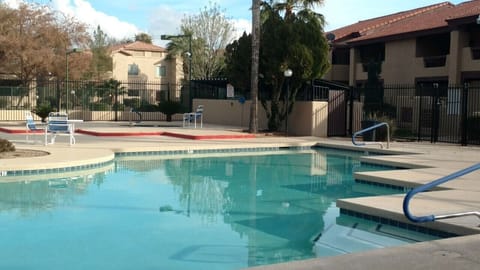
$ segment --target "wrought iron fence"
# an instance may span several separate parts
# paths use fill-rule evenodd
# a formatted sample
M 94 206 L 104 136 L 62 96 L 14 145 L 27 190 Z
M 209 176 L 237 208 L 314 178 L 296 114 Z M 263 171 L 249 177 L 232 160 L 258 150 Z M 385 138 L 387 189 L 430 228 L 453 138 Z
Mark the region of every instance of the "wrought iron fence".
M 375 117 L 382 117 L 382 115 L 390 120 L 394 127 L 394 138 L 401 139 L 423 141 L 452 143 L 465 145 L 470 144 L 480 144 L 480 85 L 476 84 L 466 84 L 459 86 L 452 86 L 434 84 L 428 85 L 420 85 L 387 85 L 383 87 L 383 103 L 377 106 L 382 109 L 381 114 Z M 353 91 L 357 93 L 367 91 L 369 89 L 355 88 Z M 362 115 L 362 117 L 355 118 L 365 120 L 368 116 Z M 361 95 L 360 99 L 361 107 L 366 105 L 362 103 L 363 97 Z M 356 114 L 360 113 L 364 110 L 353 110 Z M 355 102 L 352 98 L 351 104 Z
M 119 81 L 119 85 L 113 86 L 106 81 L 91 81 L 79 80 L 63 81 L 57 80 L 31 81 L 21 86 L 18 81 L 7 81 L 3 80 L 0 87 L 0 120 L 4 121 L 15 120 L 24 120 L 24 111 L 38 111 L 43 110 L 64 111 L 86 120 L 131 120 L 136 114 L 131 112 L 145 112 L 152 113 L 158 111 L 157 104 L 167 101 L 179 101 L 188 111 L 190 102 L 188 93 L 185 86 L 180 85 L 148 81 Z M 148 120 L 164 120 L 165 116 L 161 114 L 153 115 L 149 118 L 160 118 Z

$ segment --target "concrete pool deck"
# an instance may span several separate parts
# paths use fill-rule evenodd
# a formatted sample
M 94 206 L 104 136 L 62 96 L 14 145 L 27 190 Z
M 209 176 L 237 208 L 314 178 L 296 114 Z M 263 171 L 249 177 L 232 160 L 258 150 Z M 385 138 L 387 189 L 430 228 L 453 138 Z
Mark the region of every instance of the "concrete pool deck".
M 149 126 L 131 126 L 127 123 L 110 123 L 87 122 L 78 124 L 76 128 L 94 135 L 76 134 L 77 144 L 69 147 L 66 136 L 59 137 L 56 144 L 43 146 L 43 135 L 30 135 L 37 143 L 27 142 L 24 133 L 4 132 L 0 133 L 0 137 L 13 141 L 18 149 L 32 149 L 50 152 L 49 156 L 15 159 L 0 159 L 0 171 L 24 170 L 76 166 L 95 163 L 100 163 L 113 159 L 114 153 L 125 152 L 212 149 L 287 147 L 320 145 L 337 148 L 356 149 L 348 139 L 333 139 L 310 137 L 288 137 L 259 135 L 253 138 L 247 136 L 237 128 L 205 125 L 203 129 L 182 128 L 181 123 L 156 123 Z M 388 248 L 327 258 L 323 258 L 258 267 L 254 269 L 476 269 L 480 268 L 480 259 L 478 255 L 480 248 L 480 218 L 472 216 L 421 224 L 427 227 L 466 236 L 421 243 L 392 248 Z M 480 162 L 480 147 L 463 147 L 455 145 L 407 142 L 393 142 L 388 150 L 396 155 L 367 156 L 363 158 L 371 162 L 391 165 L 410 169 L 402 170 L 361 173 L 354 174 L 356 179 L 396 186 L 413 187 L 436 179 Z M 480 210 L 480 170 L 445 184 L 437 191 L 420 194 L 412 200 L 411 210 L 416 215 L 455 213 Z M 403 195 L 389 195 L 391 196 L 372 197 L 338 200 L 337 205 L 342 208 L 357 212 L 409 223 L 403 215 L 402 208 Z M 0 123 L 4 130 L 24 130 L 24 123 Z M 378 151 L 378 145 L 361 148 L 367 151 Z

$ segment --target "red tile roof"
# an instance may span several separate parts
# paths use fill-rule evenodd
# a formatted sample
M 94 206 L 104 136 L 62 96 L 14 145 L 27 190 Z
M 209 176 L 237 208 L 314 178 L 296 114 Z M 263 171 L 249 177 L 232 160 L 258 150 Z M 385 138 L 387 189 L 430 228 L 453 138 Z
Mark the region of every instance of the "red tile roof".
M 480 14 L 480 0 L 473 0 L 456 5 L 446 2 L 436 4 L 389 15 L 363 21 L 332 31 L 335 35 L 335 42 L 340 42 L 344 41 L 351 42 L 358 42 L 370 40 L 383 39 L 389 37 L 393 37 L 405 34 L 444 28 L 448 27 L 448 20 L 462 18 Z
M 135 42 L 117 45 L 111 47 L 110 49 L 113 51 L 143 51 L 162 52 L 166 52 L 166 49 L 162 47 L 147 43 L 139 41 L 135 41 Z

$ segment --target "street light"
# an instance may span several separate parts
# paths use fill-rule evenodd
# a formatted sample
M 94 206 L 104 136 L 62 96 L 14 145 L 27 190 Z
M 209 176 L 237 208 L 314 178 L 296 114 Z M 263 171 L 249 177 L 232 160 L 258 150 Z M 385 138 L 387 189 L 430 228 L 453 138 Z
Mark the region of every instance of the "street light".
M 81 52 L 81 50 L 77 48 L 73 48 L 72 50 L 68 50 L 65 52 L 66 66 L 66 76 L 65 80 L 66 90 L 66 112 L 68 115 L 69 89 L 69 69 L 68 60 L 68 56 L 73 53 Z M 72 94 L 74 94 L 74 92 L 72 89 Z
M 287 137 L 288 135 L 288 116 L 289 100 L 289 96 L 290 78 L 293 74 L 293 72 L 291 69 L 287 68 L 284 72 L 284 77 L 286 78 L 287 84 L 285 102 L 285 112 L 286 116 L 285 125 L 285 131 Z
M 185 53 L 189 60 L 188 80 L 189 88 L 189 96 L 190 100 L 189 105 L 191 110 L 192 108 L 192 91 L 191 87 L 192 71 L 192 35 L 190 34 L 186 34 L 184 35 L 161 35 L 161 40 L 170 40 L 176 38 L 188 38 L 189 42 L 189 45 L 188 52 Z

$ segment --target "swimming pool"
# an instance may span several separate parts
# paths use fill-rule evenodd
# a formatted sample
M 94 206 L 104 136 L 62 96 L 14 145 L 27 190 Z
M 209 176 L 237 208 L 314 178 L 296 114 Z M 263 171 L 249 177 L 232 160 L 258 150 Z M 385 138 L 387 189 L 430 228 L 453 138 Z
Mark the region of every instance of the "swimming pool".
M 19 181 L 0 184 L 0 237 L 2 244 L 0 255 L 0 269 L 240 269 L 245 267 L 340 254 L 381 247 L 434 239 L 435 237 L 406 231 L 385 225 L 380 228 L 377 223 L 341 215 L 335 205 L 335 199 L 380 194 L 395 193 L 399 191 L 355 182 L 352 176 L 354 171 L 387 169 L 383 167 L 360 163 L 358 153 L 322 149 L 310 150 L 217 154 L 121 156 L 103 171 L 58 178 L 50 176 L 43 181 Z

